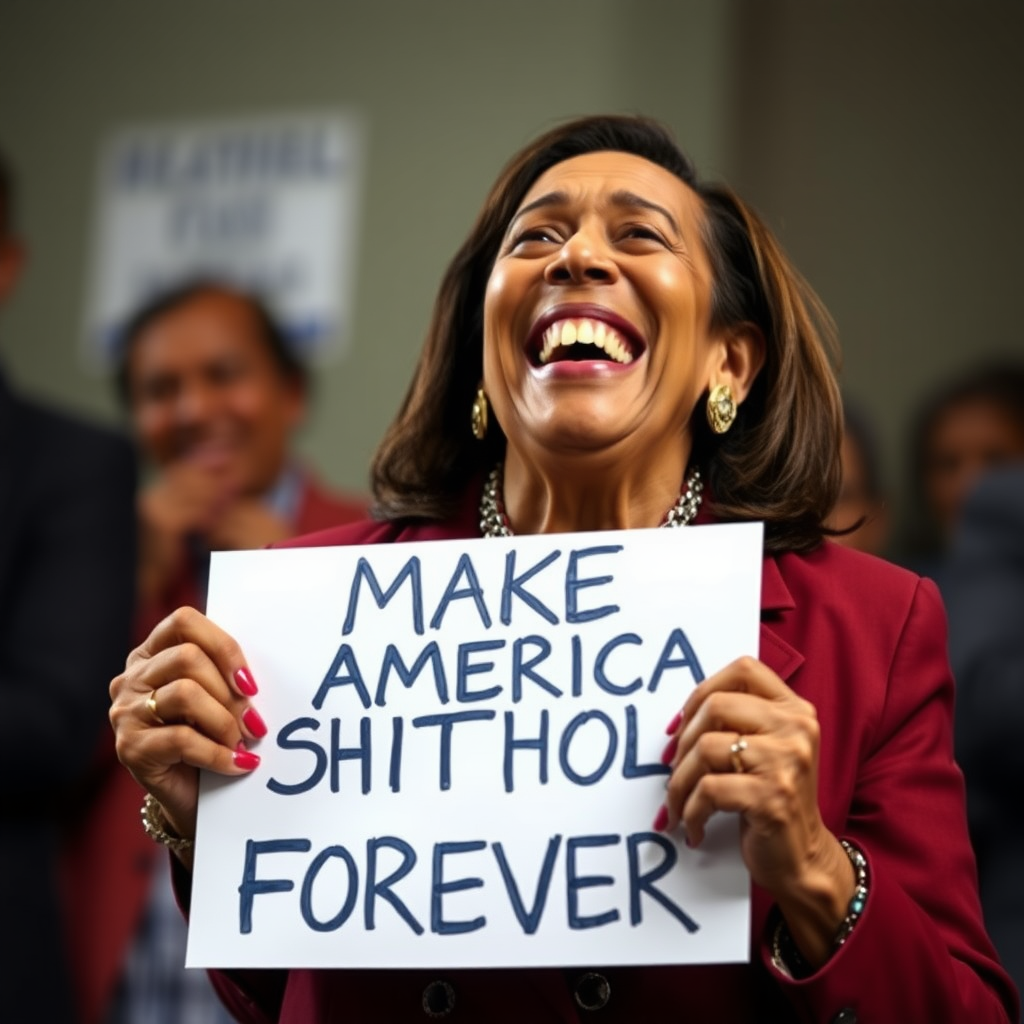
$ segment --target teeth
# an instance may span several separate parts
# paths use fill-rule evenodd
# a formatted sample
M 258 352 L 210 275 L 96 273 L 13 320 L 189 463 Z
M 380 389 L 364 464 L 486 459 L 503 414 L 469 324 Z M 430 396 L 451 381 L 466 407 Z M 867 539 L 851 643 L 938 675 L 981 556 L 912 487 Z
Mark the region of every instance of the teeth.
M 539 360 L 542 365 L 549 362 L 555 349 L 560 346 L 570 346 L 577 343 L 591 344 L 599 348 L 615 361 L 621 364 L 628 364 L 634 360 L 629 347 L 618 333 L 602 321 L 587 319 L 571 320 L 567 319 L 554 323 L 544 332 Z

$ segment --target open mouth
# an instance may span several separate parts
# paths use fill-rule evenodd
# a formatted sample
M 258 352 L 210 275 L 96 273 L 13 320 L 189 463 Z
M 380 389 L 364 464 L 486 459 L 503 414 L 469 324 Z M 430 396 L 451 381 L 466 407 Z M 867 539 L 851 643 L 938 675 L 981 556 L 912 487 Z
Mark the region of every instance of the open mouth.
M 571 317 L 553 321 L 543 330 L 533 350 L 535 365 L 542 366 L 557 362 L 603 361 L 626 366 L 635 360 L 642 349 L 634 340 L 602 319 L 587 317 Z

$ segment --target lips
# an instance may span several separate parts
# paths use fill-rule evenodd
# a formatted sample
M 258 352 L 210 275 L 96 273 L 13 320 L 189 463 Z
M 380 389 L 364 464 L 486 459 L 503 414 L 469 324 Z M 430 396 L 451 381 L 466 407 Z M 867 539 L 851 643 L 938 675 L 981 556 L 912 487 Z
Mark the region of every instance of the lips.
M 574 362 L 595 361 L 625 366 L 635 361 L 644 351 L 646 347 L 635 328 L 623 318 L 601 307 L 589 306 L 563 306 L 546 312 L 534 325 L 528 338 L 527 351 L 533 365 L 540 367 L 559 362 Z

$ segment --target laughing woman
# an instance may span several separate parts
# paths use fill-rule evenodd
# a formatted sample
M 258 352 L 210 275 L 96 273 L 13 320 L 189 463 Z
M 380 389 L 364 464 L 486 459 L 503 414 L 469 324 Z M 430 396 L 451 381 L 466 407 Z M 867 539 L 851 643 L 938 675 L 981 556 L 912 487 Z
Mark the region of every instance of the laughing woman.
M 427 339 L 407 397 L 378 451 L 373 472 L 378 521 L 329 529 L 293 544 L 355 544 L 754 520 L 765 522 L 760 660 L 741 659 L 697 685 L 669 729 L 670 776 L 664 806 L 650 808 L 657 829 L 683 831 L 689 845 L 700 846 L 709 817 L 721 810 L 740 814 L 742 854 L 753 882 L 750 964 L 602 970 L 451 971 L 443 980 L 422 971 L 215 971 L 217 989 L 241 1022 L 402 1021 L 442 1015 L 454 1021 L 546 1021 L 599 1020 L 985 1022 L 1017 1020 L 1017 998 L 983 929 L 951 733 L 953 686 L 946 659 L 944 615 L 934 586 L 912 574 L 830 543 L 822 526 L 838 489 L 841 411 L 826 348 L 829 319 L 757 217 L 731 191 L 702 182 L 663 128 L 642 118 L 596 117 L 568 123 L 541 137 L 509 162 L 442 283 Z M 149 828 L 172 847 L 176 886 L 187 908 L 200 767 L 231 776 L 259 770 L 246 723 L 256 690 L 240 647 L 208 619 L 183 608 L 157 626 L 111 686 L 119 757 L 148 792 Z

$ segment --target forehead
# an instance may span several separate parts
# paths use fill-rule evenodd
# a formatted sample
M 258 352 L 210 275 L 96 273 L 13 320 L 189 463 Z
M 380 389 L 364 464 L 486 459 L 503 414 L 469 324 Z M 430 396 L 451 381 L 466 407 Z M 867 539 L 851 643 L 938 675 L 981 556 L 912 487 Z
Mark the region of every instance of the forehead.
M 618 151 L 598 151 L 570 158 L 549 168 L 533 184 L 520 205 L 522 207 L 550 193 L 564 193 L 570 201 L 584 199 L 610 204 L 616 194 L 631 194 L 665 208 L 676 218 L 680 225 L 698 226 L 702 218 L 700 198 L 688 185 L 668 170 L 640 156 Z
M 227 294 L 205 293 L 193 297 L 156 318 L 139 333 L 133 346 L 133 354 L 149 359 L 161 358 L 194 359 L 220 354 L 227 349 L 248 349 L 261 352 L 267 349 L 260 324 L 254 312 L 240 299 Z

